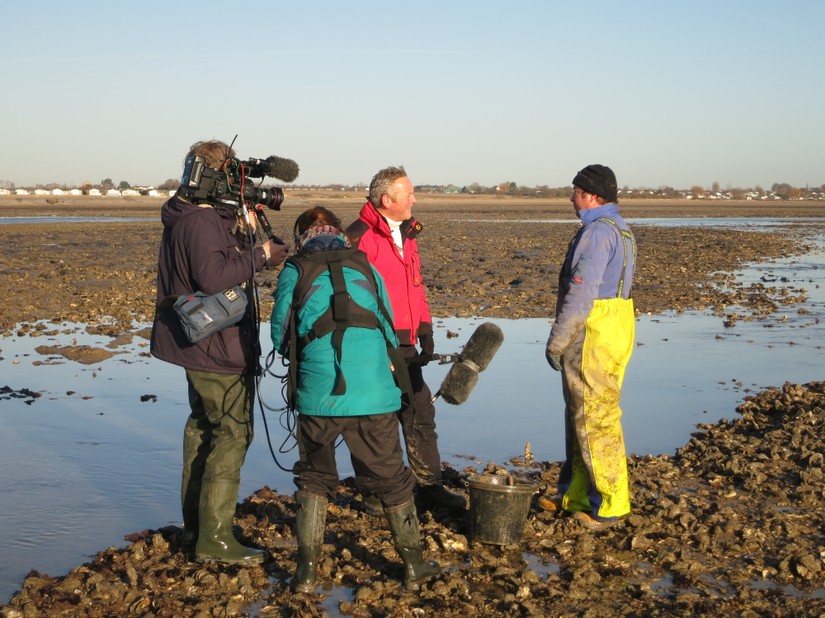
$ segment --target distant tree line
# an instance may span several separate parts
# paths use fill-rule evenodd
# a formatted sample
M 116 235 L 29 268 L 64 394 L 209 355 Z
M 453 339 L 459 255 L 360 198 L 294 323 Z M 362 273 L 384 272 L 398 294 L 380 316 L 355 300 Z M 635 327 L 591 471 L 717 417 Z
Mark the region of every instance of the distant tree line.
M 807 200 L 825 199 L 825 184 L 815 187 L 794 187 L 786 183 L 774 183 L 768 191 L 758 185 L 753 188 L 733 188 L 721 189 L 718 182 L 714 182 L 709 188 L 695 185 L 687 189 L 678 189 L 668 186 L 660 186 L 656 188 L 623 186 L 619 191 L 620 197 L 639 199 L 733 199 L 737 200 L 756 199 Z M 531 187 L 520 185 L 514 182 L 503 182 L 490 186 L 475 183 L 463 186 L 451 185 L 418 185 L 414 188 L 420 193 L 507 195 L 523 197 L 550 198 L 569 198 L 572 186 L 554 187 L 540 185 Z M 365 184 L 348 185 L 342 184 L 331 184 L 327 185 L 291 185 L 295 188 L 334 191 L 360 191 L 366 194 L 368 190 Z
M 660 186 L 655 188 L 623 186 L 619 191 L 620 197 L 639 199 L 729 199 L 740 200 L 747 199 L 810 200 L 825 199 L 825 184 L 815 187 L 795 187 L 788 183 L 774 183 L 768 190 L 758 185 L 752 188 L 721 188 L 719 181 L 714 181 L 709 188 L 694 184 L 688 189 L 678 189 L 668 186 Z M 523 186 L 509 180 L 490 186 L 474 183 L 467 185 L 418 185 L 415 190 L 421 193 L 503 195 L 542 198 L 569 198 L 572 186 L 552 187 L 547 185 Z M 109 177 L 96 184 L 85 181 L 78 187 L 53 183 L 19 187 L 10 181 L 0 180 L 0 189 L 12 191 L 18 188 L 30 190 L 37 189 L 51 190 L 58 189 L 66 190 L 79 188 L 85 193 L 95 188 L 103 192 L 113 189 L 124 190 L 128 189 L 170 191 L 176 190 L 180 185 L 179 179 L 168 179 L 156 186 L 135 186 L 125 180 L 116 183 Z M 336 184 L 319 185 L 293 184 L 289 188 L 314 190 L 362 192 L 365 196 L 369 189 L 366 184 Z

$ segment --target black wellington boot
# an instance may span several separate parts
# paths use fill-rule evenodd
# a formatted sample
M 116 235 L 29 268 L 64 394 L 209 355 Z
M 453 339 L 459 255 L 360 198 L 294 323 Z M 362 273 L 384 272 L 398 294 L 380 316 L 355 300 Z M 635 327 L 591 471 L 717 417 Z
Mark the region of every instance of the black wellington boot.
M 462 495 L 450 492 L 440 482 L 427 485 L 419 486 L 416 491 L 416 502 L 420 503 L 424 508 L 442 507 L 454 512 L 463 511 L 466 507 L 466 499 Z
M 368 514 L 372 516 L 380 516 L 384 515 L 384 508 L 380 499 L 374 494 L 362 494 L 362 509 Z
M 408 590 L 417 590 L 423 582 L 441 573 L 441 567 L 436 563 L 423 561 L 423 554 L 420 544 L 420 531 L 414 503 L 410 501 L 398 506 L 385 508 L 385 511 L 395 546 L 405 566 L 405 573 L 404 582 Z
M 297 570 L 293 583 L 293 591 L 301 593 L 312 593 L 316 590 L 318 582 L 318 566 L 322 550 L 327 507 L 327 502 L 325 498 L 317 495 L 299 491 L 296 495 L 296 500 L 299 506 L 296 516 L 296 531 L 298 550 Z
M 239 481 L 221 480 L 216 481 L 204 478 L 202 482 L 199 510 L 199 530 L 195 553 L 195 559 L 199 562 L 218 562 L 230 564 L 259 564 L 263 562 L 266 555 L 265 551 L 244 546 L 233 537 L 232 528 L 239 485 Z

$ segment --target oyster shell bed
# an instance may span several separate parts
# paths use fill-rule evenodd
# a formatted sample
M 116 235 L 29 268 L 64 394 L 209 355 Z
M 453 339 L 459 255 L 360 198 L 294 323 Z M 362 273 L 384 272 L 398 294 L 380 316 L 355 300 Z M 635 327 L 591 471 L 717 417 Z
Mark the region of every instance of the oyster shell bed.
M 237 506 L 237 536 L 270 552 L 271 559 L 261 567 L 204 565 L 188 562 L 180 550 L 180 528 L 172 527 L 130 534 L 127 547 L 107 549 L 62 577 L 30 572 L 21 589 L 2 610 L 2 616 L 295 616 L 333 615 L 362 616 L 449 616 L 496 615 L 617 616 L 724 615 L 747 616 L 820 616 L 825 610 L 823 521 L 825 381 L 801 385 L 788 384 L 746 398 L 737 410 L 742 418 L 704 426 L 673 456 L 630 457 L 634 512 L 623 525 L 599 532 L 588 531 L 571 518 L 531 507 L 520 546 L 503 547 L 471 542 L 468 516 L 455 516 L 439 511 L 419 511 L 426 556 L 441 563 L 445 571 L 414 594 L 401 587 L 402 570 L 384 520 L 364 514 L 349 479 L 342 484 L 336 503 L 329 505 L 319 595 L 292 594 L 288 583 L 295 569 L 294 499 L 264 487 Z M 507 469 L 491 463 L 482 469 L 447 470 L 446 479 L 455 491 L 463 492 L 467 474 L 509 474 L 552 491 L 559 463 L 515 461 Z
M 8 604 L 0 605 L 1 616 L 431 616 L 618 616 L 726 615 L 745 616 L 825 616 L 825 494 L 825 383 L 786 384 L 745 397 L 736 419 L 698 427 L 689 442 L 673 454 L 629 458 L 633 512 L 622 525 L 604 531 L 590 532 L 573 519 L 531 507 L 520 545 L 503 547 L 471 542 L 469 512 L 458 516 L 437 510 L 420 510 L 425 555 L 443 565 L 444 573 L 413 593 L 401 586 L 402 569 L 385 521 L 365 514 L 350 479 L 344 480 L 328 515 L 319 595 L 292 594 L 289 585 L 296 559 L 293 498 L 263 487 L 237 506 L 236 534 L 248 543 L 267 549 L 272 557 L 261 567 L 203 565 L 187 561 L 180 551 L 180 528 L 138 531 L 64 575 L 30 572 Z M 74 321 L 113 335 L 128 336 L 133 322 L 151 319 L 159 223 L 139 221 L 125 223 L 1 225 L 4 246 L 2 331 L 37 335 L 37 320 Z M 558 266 L 575 225 L 537 225 L 529 219 L 558 207 L 556 218 L 572 217 L 569 204 L 545 205 L 461 201 L 432 204 L 421 201 L 415 212 L 426 224 L 421 246 L 435 316 L 539 317 L 552 315 Z M 801 253 L 821 227 L 812 225 L 810 230 L 769 232 L 638 226 L 640 269 L 634 293 L 638 311 L 708 309 L 735 327 L 736 319 L 761 319 L 785 305 L 805 310 L 805 290 L 782 292 L 769 286 L 735 286 L 731 275 L 742 262 Z M 475 474 L 508 474 L 539 485 L 541 493 L 553 493 L 560 463 L 514 459 L 444 471 L 450 488 L 468 497 L 467 478 Z M 299 211 L 316 203 L 328 205 L 347 222 L 356 214 L 359 200 L 326 203 L 318 196 L 270 219 L 277 229 L 287 229 Z M 135 205 L 130 216 L 156 216 L 160 203 Z M 262 299 L 274 284 L 277 270 L 261 275 Z M 821 216 L 822 206 L 799 216 Z M 777 384 L 794 377 L 777 375 Z

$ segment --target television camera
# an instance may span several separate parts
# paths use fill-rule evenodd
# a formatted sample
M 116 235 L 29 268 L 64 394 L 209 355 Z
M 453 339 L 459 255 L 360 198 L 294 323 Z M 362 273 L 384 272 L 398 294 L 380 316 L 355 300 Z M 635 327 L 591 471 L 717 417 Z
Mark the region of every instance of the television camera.
M 271 227 L 265 214 L 264 207 L 279 211 L 284 199 L 284 194 L 282 188 L 257 186 L 249 179 L 270 176 L 290 183 L 297 178 L 299 171 L 298 164 L 289 159 L 273 156 L 262 159 L 252 158 L 245 160 L 234 158 L 226 159 L 219 171 L 206 166 L 204 157 L 192 155 L 186 157 L 181 183 L 181 194 L 193 203 L 205 202 L 217 208 L 242 209 L 247 208 L 253 210 L 268 236 L 274 240 L 282 241 L 272 234 Z

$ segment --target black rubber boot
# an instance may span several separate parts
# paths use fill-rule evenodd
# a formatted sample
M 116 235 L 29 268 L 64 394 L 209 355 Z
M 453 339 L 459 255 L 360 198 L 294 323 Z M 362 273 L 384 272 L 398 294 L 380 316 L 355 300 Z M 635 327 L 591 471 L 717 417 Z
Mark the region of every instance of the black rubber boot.
M 361 494 L 365 497 L 362 498 L 362 506 L 364 511 L 371 516 L 384 516 L 384 508 L 380 499 L 374 494 Z
M 186 559 L 190 560 L 194 559 L 198 537 L 197 529 L 190 527 L 186 522 L 186 518 L 184 518 L 184 525 L 181 537 L 181 546 L 180 551 L 185 555 Z
M 445 508 L 451 511 L 460 511 L 466 509 L 466 499 L 461 495 L 448 491 L 440 482 L 427 485 L 419 486 L 416 491 L 416 501 L 426 508 L 440 507 Z
M 226 480 L 214 481 L 203 479 L 199 507 L 199 530 L 195 553 L 195 559 L 199 562 L 218 562 L 230 564 L 259 564 L 263 562 L 266 555 L 265 551 L 244 546 L 235 539 L 232 533 L 232 527 L 236 505 L 239 482 Z
M 317 495 L 298 491 L 296 495 L 296 501 L 299 506 L 296 517 L 296 531 L 298 550 L 297 570 L 293 583 L 293 591 L 300 593 L 312 593 L 316 590 L 318 581 L 318 566 L 322 550 L 327 507 L 327 502 L 325 498 Z
M 420 544 L 420 532 L 419 525 L 414 504 L 410 501 L 399 506 L 385 508 L 385 510 L 395 547 L 405 566 L 405 572 L 404 583 L 408 590 L 417 590 L 423 582 L 441 573 L 441 567 L 436 563 L 423 561 L 423 554 Z

